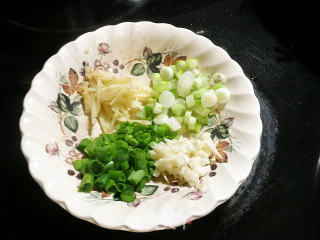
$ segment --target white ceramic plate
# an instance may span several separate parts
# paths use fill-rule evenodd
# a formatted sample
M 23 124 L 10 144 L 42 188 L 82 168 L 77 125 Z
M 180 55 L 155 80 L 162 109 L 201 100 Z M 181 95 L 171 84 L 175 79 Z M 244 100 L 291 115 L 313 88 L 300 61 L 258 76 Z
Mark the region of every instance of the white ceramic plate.
M 208 214 L 232 196 L 249 174 L 260 147 L 260 139 L 262 128 L 259 103 L 254 94 L 253 87 L 239 65 L 221 48 L 215 45 L 205 37 L 197 35 L 189 30 L 162 23 L 141 22 L 135 23 L 126 22 L 113 26 L 105 26 L 95 31 L 84 34 L 75 40 L 65 45 L 45 63 L 43 69 L 34 77 L 31 87 L 24 100 L 24 109 L 20 122 L 22 137 L 21 148 L 28 162 L 30 173 L 51 199 L 75 216 L 106 228 L 143 232 L 177 227 Z M 82 80 L 82 70 L 83 64 L 100 67 L 119 75 L 129 75 L 134 78 L 148 80 L 147 72 L 161 65 L 165 59 L 170 60 L 168 55 L 174 58 L 185 56 L 199 59 L 200 71 L 210 74 L 221 71 L 227 78 L 226 86 L 231 90 L 232 96 L 225 110 L 224 120 L 227 125 L 233 123 L 229 130 L 230 137 L 221 140 L 229 143 L 229 148 L 223 149 L 228 154 L 228 162 L 218 164 L 215 177 L 204 177 L 204 189 L 199 193 L 187 187 L 169 186 L 159 183 L 150 183 L 150 196 L 138 195 L 134 205 L 112 200 L 111 196 L 103 196 L 95 191 L 90 194 L 77 192 L 77 187 L 80 181 L 73 172 L 72 161 L 80 156 L 74 146 L 84 137 L 88 136 L 87 119 L 83 114 L 81 101 L 77 89 Z

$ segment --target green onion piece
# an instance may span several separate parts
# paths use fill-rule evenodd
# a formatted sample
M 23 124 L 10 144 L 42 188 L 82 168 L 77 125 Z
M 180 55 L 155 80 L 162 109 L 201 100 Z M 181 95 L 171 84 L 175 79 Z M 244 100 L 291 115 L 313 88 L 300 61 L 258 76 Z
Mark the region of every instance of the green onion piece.
M 83 160 L 81 159 L 79 160 L 77 160 L 73 161 L 73 165 L 76 171 L 80 171 L 81 167 L 83 163 Z
M 111 146 L 109 144 L 108 146 L 98 147 L 96 147 L 96 155 L 97 159 L 104 163 L 107 163 L 113 160 L 114 156 L 114 152 Z
M 185 105 L 179 103 L 175 103 L 177 104 L 174 104 L 171 108 L 172 111 L 175 115 L 180 116 L 184 115 L 186 110 L 187 109 Z
M 122 170 L 126 170 L 129 169 L 130 165 L 129 167 L 129 161 L 128 160 L 126 161 L 122 161 L 120 164 L 120 166 Z
M 109 173 L 110 178 L 117 182 L 126 182 L 126 176 L 123 171 L 117 170 L 110 170 Z
M 127 184 L 123 183 L 117 183 L 116 186 L 117 184 L 117 188 L 118 192 L 122 192 L 127 189 Z
M 128 202 L 133 202 L 135 198 L 135 195 L 133 190 L 126 190 L 120 193 L 120 197 L 121 201 Z
M 186 69 L 186 62 L 182 60 L 178 60 L 176 63 L 176 68 L 183 71 Z
M 199 88 L 201 89 L 192 92 L 192 93 L 194 96 L 194 98 L 201 98 L 202 95 L 208 91 L 207 88 Z
M 107 182 L 110 178 L 108 174 L 103 174 L 101 175 L 95 180 L 94 185 L 94 189 L 100 192 L 103 190 Z
M 103 173 L 107 173 L 114 168 L 114 164 L 112 160 L 111 162 L 108 163 L 103 166 Z
M 135 171 L 131 173 L 128 177 L 128 182 L 134 185 L 137 185 L 141 179 L 145 176 L 145 174 L 144 170 L 137 170 L 139 171 Z
M 134 146 L 136 146 L 140 143 L 131 135 L 126 135 L 124 139 L 129 145 Z
M 144 188 L 147 181 L 147 179 L 145 176 L 136 186 L 136 190 L 137 192 L 141 192 L 143 188 Z
M 91 143 L 92 143 L 93 140 L 89 138 L 85 138 L 81 140 L 81 142 L 77 145 L 77 149 L 81 151 L 82 151 Z
M 134 153 L 135 157 L 134 158 L 135 168 L 136 170 L 145 169 L 147 168 L 146 159 L 146 154 L 144 150 L 139 148 L 138 148 L 136 149 L 135 149 Z
M 105 192 L 109 193 L 113 193 L 117 192 L 117 186 L 114 180 L 112 179 L 108 179 L 106 184 L 104 188 Z
M 194 69 L 198 67 L 198 61 L 196 59 L 190 58 L 192 59 L 188 59 L 186 62 L 186 67 L 189 69 Z
M 89 156 L 94 157 L 96 156 L 96 147 L 102 146 L 104 145 L 102 140 L 99 138 L 95 138 L 84 150 L 84 152 L 88 154 Z
M 78 189 L 79 192 L 83 192 L 88 193 L 93 189 L 94 182 L 94 178 L 93 174 L 88 173 L 84 175 Z
M 223 83 L 220 82 L 218 83 L 213 86 L 213 90 L 216 90 L 220 88 L 224 87 Z
M 92 160 L 87 163 L 87 169 L 88 173 L 93 173 L 91 174 L 97 175 L 103 172 L 103 165 L 100 161 L 96 160 Z
M 149 167 L 154 167 L 155 165 L 154 166 L 154 161 L 147 161 L 148 168 Z

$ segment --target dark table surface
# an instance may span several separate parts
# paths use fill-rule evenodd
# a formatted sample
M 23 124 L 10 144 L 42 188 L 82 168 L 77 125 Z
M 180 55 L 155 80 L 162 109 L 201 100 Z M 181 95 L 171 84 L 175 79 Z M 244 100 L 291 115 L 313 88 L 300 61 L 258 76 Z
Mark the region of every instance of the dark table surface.
M 2 124 L 4 130 L 3 141 L 2 173 L 1 188 L 6 190 L 1 194 L 3 227 L 5 239 L 18 239 L 30 237 L 35 239 L 62 238 L 137 239 L 189 238 L 207 239 L 320 239 L 319 229 L 320 137 L 320 95 L 319 38 L 315 33 L 319 31 L 319 8 L 311 1 L 295 3 L 289 1 L 258 1 L 230 0 L 208 1 L 168 1 L 144 0 L 90 1 L 81 0 L 60 2 L 54 1 L 39 3 L 10 1 L 1 7 L 0 27 L 2 31 L 0 53 Z M 142 20 L 170 23 L 176 26 L 187 28 L 210 39 L 216 44 L 222 47 L 242 66 L 245 73 L 251 81 L 261 105 L 261 116 L 263 123 L 263 132 L 261 140 L 261 150 L 248 179 L 240 187 L 233 197 L 210 214 L 186 226 L 185 231 L 181 228 L 141 234 L 107 230 L 72 216 L 46 196 L 40 187 L 30 176 L 27 165 L 19 146 L 21 137 L 18 124 L 22 109 L 22 101 L 29 88 L 34 75 L 40 71 L 45 61 L 66 43 L 73 40 L 84 32 L 91 31 L 101 26 L 123 22 Z

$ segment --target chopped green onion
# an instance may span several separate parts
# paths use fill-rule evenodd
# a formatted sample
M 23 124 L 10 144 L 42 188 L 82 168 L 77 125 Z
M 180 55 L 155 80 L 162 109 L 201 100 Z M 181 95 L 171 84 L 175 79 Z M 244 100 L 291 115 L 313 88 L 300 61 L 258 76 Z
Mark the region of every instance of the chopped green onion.
M 153 108 L 153 113 L 157 114 L 162 112 L 163 106 L 162 104 L 158 103 L 157 102 Z
M 128 202 L 133 202 L 135 198 L 135 195 L 133 190 L 126 190 L 120 193 L 120 197 L 121 201 Z
M 192 95 L 190 95 L 186 97 L 186 101 L 187 105 L 189 108 L 195 105 L 195 102 L 194 95 L 190 94 Z
M 88 193 L 93 189 L 94 183 L 94 175 L 89 173 L 86 173 L 83 177 L 81 182 L 79 188 L 78 187 L 79 192 L 83 192 Z
M 162 80 L 168 81 L 173 78 L 174 74 L 174 72 L 172 68 L 165 66 L 166 67 L 162 67 L 160 71 L 160 76 Z
M 196 59 L 190 58 L 192 59 L 187 59 L 186 63 L 186 67 L 191 70 L 192 70 L 198 67 L 198 61 Z
M 128 182 L 134 185 L 137 185 L 142 179 L 145 175 L 145 171 L 143 170 L 136 170 L 138 171 L 133 171 L 128 177 Z

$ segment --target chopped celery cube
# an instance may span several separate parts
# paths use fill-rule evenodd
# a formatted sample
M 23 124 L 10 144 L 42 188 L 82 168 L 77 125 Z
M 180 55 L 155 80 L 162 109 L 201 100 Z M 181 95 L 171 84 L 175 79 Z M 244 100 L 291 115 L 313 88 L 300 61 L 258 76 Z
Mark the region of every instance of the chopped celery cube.
M 153 107 L 154 107 L 157 101 L 155 98 L 149 98 L 147 101 L 147 105 Z
M 158 103 L 156 103 L 153 109 L 153 113 L 157 114 L 162 112 L 163 107 L 162 104 Z
M 196 68 L 192 70 L 193 73 L 195 77 L 198 77 L 200 75 L 200 71 Z
M 203 79 L 201 77 L 197 77 L 196 79 L 195 77 L 194 83 L 194 87 L 193 85 L 194 89 L 199 89 L 203 87 Z
M 195 130 L 195 127 L 197 119 L 196 117 L 191 116 L 189 119 L 188 125 L 188 129 L 191 130 Z
M 218 89 L 217 89 L 215 93 L 216 94 L 218 103 L 224 104 L 228 102 L 230 98 L 231 94 L 229 90 L 227 88 L 223 87 Z
M 155 124 L 159 125 L 163 124 L 167 124 L 168 120 L 169 120 L 169 118 L 167 114 L 160 114 L 156 116 L 153 120 Z
M 159 101 L 164 107 L 168 107 L 169 108 L 175 104 L 175 97 L 171 92 L 166 90 L 167 91 L 163 91 L 159 97 Z
M 176 68 L 177 66 L 178 70 L 180 70 L 184 71 L 186 68 L 186 62 L 182 60 L 178 60 L 176 63 Z
M 193 69 L 197 68 L 198 66 L 198 61 L 195 59 L 191 58 L 186 61 L 186 66 L 187 68 L 192 70 Z
M 184 117 L 182 116 L 175 116 L 175 119 L 181 124 L 183 124 L 184 120 Z
M 176 131 L 180 129 L 181 127 L 180 123 L 173 117 L 170 117 L 168 123 L 168 125 L 172 131 Z
M 199 88 L 201 89 L 192 92 L 192 94 L 193 94 L 195 98 L 201 98 L 202 95 L 208 91 L 207 88 Z
M 213 107 L 217 102 L 217 97 L 214 91 L 212 89 L 208 91 L 201 96 L 201 102 L 202 106 L 207 107 Z
M 194 130 L 198 133 L 200 132 L 202 126 L 201 125 L 198 121 L 197 123 L 196 121 L 195 128 Z
M 186 111 L 185 114 L 184 119 L 184 123 L 187 124 L 189 123 L 190 118 L 192 114 L 192 111 Z
M 200 106 L 202 107 L 200 107 L 196 110 L 199 115 L 204 116 L 208 116 L 209 113 L 213 111 L 212 110 L 211 108 Z
M 174 104 L 171 108 L 172 111 L 175 115 L 180 116 L 184 115 L 184 114 L 186 110 L 186 106 L 182 104 L 178 103 Z
M 171 79 L 169 82 L 170 89 L 172 90 L 177 88 L 177 82 L 179 82 L 175 79 Z
M 165 81 L 154 81 L 153 84 L 153 90 L 158 93 L 162 93 L 163 91 L 170 90 L 169 82 Z
M 185 100 L 182 98 L 177 98 L 175 102 L 175 104 L 179 104 L 178 103 L 183 105 L 187 105 L 186 100 Z
M 198 115 L 197 118 L 198 122 L 203 125 L 206 125 L 208 122 L 208 117 L 206 116 Z
M 223 87 L 224 85 L 220 82 L 218 83 L 213 86 L 213 90 L 216 90 Z
M 168 81 L 173 78 L 174 74 L 174 72 L 172 68 L 165 66 L 161 68 L 160 72 L 160 76 L 162 80 Z
M 161 77 L 159 73 L 153 73 L 152 75 L 152 79 L 155 80 L 161 80 Z
M 190 94 L 192 95 L 187 96 L 186 98 L 186 102 L 188 107 L 191 107 L 195 105 L 195 102 L 194 95 Z

